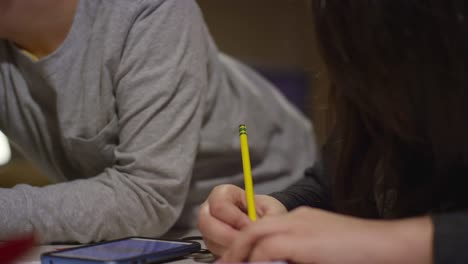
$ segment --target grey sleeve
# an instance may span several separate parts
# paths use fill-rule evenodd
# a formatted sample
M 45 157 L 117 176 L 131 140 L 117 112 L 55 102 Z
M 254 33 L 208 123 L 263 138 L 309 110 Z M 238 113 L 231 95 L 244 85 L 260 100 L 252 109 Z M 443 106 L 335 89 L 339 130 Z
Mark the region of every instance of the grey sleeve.
M 195 3 L 191 0 L 175 1 L 169 0 L 156 4 L 151 0 L 140 12 L 132 29 L 129 33 L 116 76 L 115 94 L 119 143 L 114 152 L 116 159 L 114 165 L 93 178 L 52 185 L 40 188 L 20 184 L 12 189 L 0 189 L 0 213 L 9 217 L 0 218 L 0 238 L 13 234 L 35 230 L 43 243 L 73 241 L 84 243 L 132 235 L 157 236 L 162 235 L 174 224 L 181 212 L 186 198 L 199 140 L 203 113 L 204 65 L 206 39 L 203 30 L 203 22 Z

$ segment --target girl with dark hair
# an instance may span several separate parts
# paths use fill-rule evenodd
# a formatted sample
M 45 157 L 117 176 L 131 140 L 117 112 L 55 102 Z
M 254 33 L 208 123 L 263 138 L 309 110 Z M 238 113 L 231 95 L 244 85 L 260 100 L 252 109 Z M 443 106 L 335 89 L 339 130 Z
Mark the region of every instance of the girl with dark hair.
M 468 103 L 468 6 L 461 0 L 317 0 L 313 2 L 314 20 L 318 39 L 331 83 L 330 101 L 332 132 L 324 148 L 321 165 L 307 171 L 304 179 L 284 191 L 270 196 L 258 195 L 256 199 L 260 221 L 251 223 L 245 213 L 245 199 L 242 189 L 228 185 L 216 187 L 200 210 L 199 227 L 209 248 L 225 261 L 287 260 L 298 263 L 468 263 L 468 251 L 464 250 L 468 242 L 468 157 Z

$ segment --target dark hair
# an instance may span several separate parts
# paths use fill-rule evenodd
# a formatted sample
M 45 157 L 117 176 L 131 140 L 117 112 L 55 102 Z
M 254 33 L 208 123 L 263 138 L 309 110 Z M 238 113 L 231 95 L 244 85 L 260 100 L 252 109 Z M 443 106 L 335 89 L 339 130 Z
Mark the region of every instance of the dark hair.
M 423 214 L 433 211 L 454 209 L 468 204 L 468 131 L 468 4 L 463 0 L 313 0 L 314 19 L 318 40 L 331 82 L 332 104 L 335 114 L 333 144 L 333 161 L 328 170 L 333 177 L 333 194 L 337 211 L 365 217 L 399 217 Z

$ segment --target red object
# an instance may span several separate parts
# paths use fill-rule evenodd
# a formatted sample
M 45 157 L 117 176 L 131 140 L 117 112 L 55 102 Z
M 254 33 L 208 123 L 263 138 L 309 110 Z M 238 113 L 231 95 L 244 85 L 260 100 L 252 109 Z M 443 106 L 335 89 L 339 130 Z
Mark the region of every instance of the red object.
M 35 240 L 33 235 L 25 235 L 17 238 L 2 242 L 0 242 L 0 263 L 5 264 L 11 264 L 25 253 L 34 246 Z

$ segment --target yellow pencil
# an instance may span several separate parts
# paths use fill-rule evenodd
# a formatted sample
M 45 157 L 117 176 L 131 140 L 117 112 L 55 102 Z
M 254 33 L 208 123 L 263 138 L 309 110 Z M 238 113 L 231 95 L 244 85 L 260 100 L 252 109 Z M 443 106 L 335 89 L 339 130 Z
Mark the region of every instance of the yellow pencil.
M 256 211 L 254 197 L 254 193 L 252 175 L 251 170 L 249 150 L 248 143 L 246 126 L 242 124 L 239 127 L 239 133 L 241 150 L 243 167 L 244 175 L 244 180 L 246 196 L 248 216 L 252 221 L 256 221 Z

